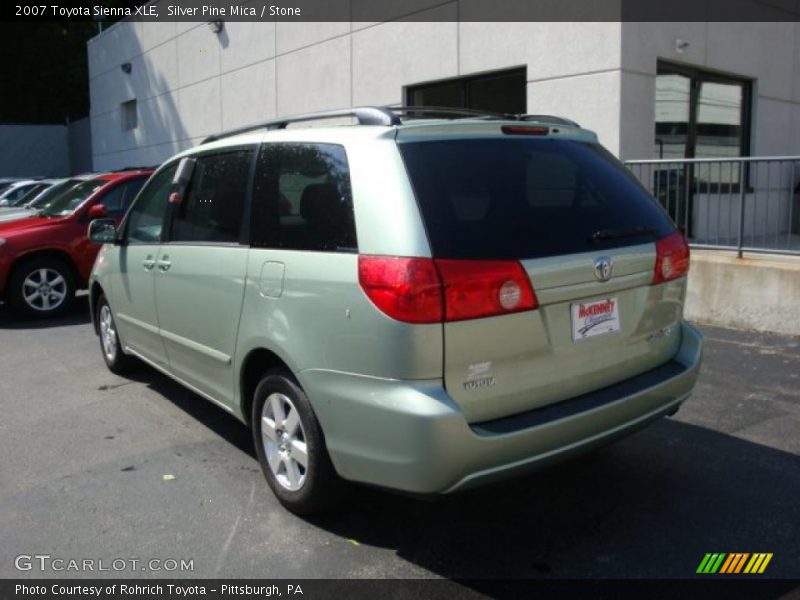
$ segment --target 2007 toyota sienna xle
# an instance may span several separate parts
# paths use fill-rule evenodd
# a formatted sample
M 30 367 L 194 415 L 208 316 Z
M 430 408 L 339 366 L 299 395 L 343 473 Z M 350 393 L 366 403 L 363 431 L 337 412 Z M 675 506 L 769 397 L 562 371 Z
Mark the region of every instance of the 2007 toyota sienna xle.
M 340 498 L 345 480 L 422 494 L 453 492 L 523 472 L 616 439 L 677 410 L 693 389 L 701 358 L 702 335 L 682 318 L 689 262 L 688 245 L 659 205 L 590 132 L 569 121 L 547 116 L 428 118 L 425 110 L 366 107 L 277 120 L 213 137 L 164 163 L 145 185 L 118 229 L 105 219 L 90 224 L 91 239 L 106 243 L 96 262 L 90 283 L 92 312 L 105 363 L 121 374 L 136 356 L 250 425 L 266 480 L 281 502 L 296 513 L 324 509 Z M 355 118 L 359 124 L 319 127 L 287 127 L 296 122 L 340 116 Z

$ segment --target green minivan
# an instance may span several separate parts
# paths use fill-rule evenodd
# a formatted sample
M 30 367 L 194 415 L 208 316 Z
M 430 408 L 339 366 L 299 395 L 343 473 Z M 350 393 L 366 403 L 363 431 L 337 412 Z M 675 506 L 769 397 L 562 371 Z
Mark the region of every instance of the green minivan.
M 114 373 L 124 373 L 138 358 L 251 426 L 263 472 L 276 497 L 289 509 L 303 515 L 334 506 L 349 481 L 420 494 L 448 493 L 511 476 L 604 444 L 678 410 L 693 388 L 701 362 L 702 335 L 682 319 L 690 257 L 687 243 L 662 209 L 630 173 L 598 143 L 595 135 L 568 120 L 543 116 L 460 115 L 455 108 L 444 118 L 429 118 L 424 109 L 365 107 L 275 120 L 217 136 L 165 162 L 142 189 L 119 228 L 103 218 L 90 223 L 89 237 L 105 244 L 97 259 L 90 281 L 91 311 L 105 362 Z M 348 116 L 352 124 L 321 127 L 288 127 L 298 122 Z

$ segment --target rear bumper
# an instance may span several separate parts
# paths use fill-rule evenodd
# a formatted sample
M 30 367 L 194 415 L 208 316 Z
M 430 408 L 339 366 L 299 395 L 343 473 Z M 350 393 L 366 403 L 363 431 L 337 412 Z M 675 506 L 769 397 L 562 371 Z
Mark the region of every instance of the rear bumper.
M 504 478 L 572 456 L 629 434 L 655 420 L 675 411 L 689 395 L 697 379 L 702 353 L 702 335 L 691 325 L 682 323 L 682 344 L 673 361 L 657 369 L 605 389 L 538 410 L 479 424 L 468 424 L 459 408 L 449 397 L 439 381 L 417 382 L 378 379 L 327 371 L 313 370 L 301 372 L 299 376 L 320 419 L 333 462 L 340 475 L 347 479 L 415 493 L 445 493 L 472 487 Z

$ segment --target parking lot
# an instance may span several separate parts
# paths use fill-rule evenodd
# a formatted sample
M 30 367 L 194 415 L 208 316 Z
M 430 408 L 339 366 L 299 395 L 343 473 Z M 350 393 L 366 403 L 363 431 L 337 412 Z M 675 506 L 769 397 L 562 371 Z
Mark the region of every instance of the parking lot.
M 16 570 L 15 556 L 43 554 L 66 559 L 193 559 L 192 572 L 127 571 L 84 575 L 164 577 L 354 577 L 537 578 L 651 577 L 690 578 L 706 552 L 774 552 L 766 574 L 775 577 L 800 577 L 800 339 L 703 327 L 707 345 L 701 378 L 693 396 L 677 415 L 601 451 L 506 484 L 432 501 L 408 498 L 366 488 L 357 489 L 343 512 L 304 520 L 283 510 L 265 486 L 247 429 L 229 415 L 144 366 L 132 379 L 118 378 L 106 370 L 88 319 L 85 296 L 70 315 L 50 322 L 22 321 L 0 307 L 0 578 L 74 576 L 81 573 Z

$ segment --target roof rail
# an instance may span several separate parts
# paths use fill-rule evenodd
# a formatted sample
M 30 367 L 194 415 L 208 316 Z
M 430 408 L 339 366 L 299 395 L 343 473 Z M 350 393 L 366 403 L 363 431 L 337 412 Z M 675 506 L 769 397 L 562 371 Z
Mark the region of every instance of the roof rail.
M 411 116 L 440 115 L 456 115 L 463 118 L 474 117 L 492 119 L 508 119 L 515 120 L 517 115 L 457 107 L 398 105 L 391 105 L 386 107 L 394 112 Z
M 292 123 L 308 121 L 344 117 L 355 117 L 360 125 L 380 125 L 387 126 L 400 125 L 401 121 L 398 116 L 385 107 L 364 106 L 352 108 L 302 114 L 274 119 L 230 130 L 219 134 L 209 136 L 200 143 L 203 144 L 244 133 L 261 129 L 283 129 Z
M 387 107 L 391 110 L 402 114 L 427 115 L 455 115 L 462 116 L 466 118 L 473 117 L 491 119 L 513 120 L 520 121 L 533 121 L 561 125 L 566 125 L 580 127 L 578 123 L 562 117 L 552 115 L 540 114 L 531 114 L 505 113 L 464 108 L 454 107 L 428 106 L 414 106 L 392 105 Z
M 393 126 L 402 125 L 401 115 L 410 118 L 422 118 L 426 116 L 444 118 L 469 118 L 526 121 L 534 121 L 559 125 L 580 126 L 573 121 L 552 115 L 537 115 L 502 113 L 457 107 L 389 105 L 391 106 L 364 106 L 351 108 L 302 114 L 273 119 L 241 127 L 206 137 L 200 144 L 203 144 L 261 129 L 283 129 L 293 123 L 343 117 L 355 117 L 360 125 L 372 125 Z
M 534 121 L 543 123 L 547 123 L 559 125 L 565 125 L 577 127 L 581 127 L 578 123 L 569 119 L 552 115 L 538 114 L 522 114 L 517 116 L 518 120 L 525 121 Z

